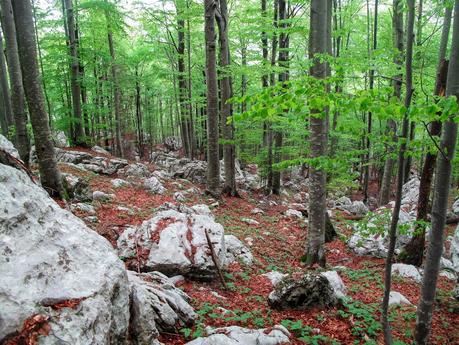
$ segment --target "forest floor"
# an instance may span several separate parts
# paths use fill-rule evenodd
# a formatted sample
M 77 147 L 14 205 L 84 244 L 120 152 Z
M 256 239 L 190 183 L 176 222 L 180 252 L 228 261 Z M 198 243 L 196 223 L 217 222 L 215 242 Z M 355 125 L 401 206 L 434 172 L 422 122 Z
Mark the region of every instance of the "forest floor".
M 221 198 L 218 207 L 212 209 L 217 221 L 224 226 L 226 234 L 233 234 L 246 243 L 251 242 L 250 248 L 254 257 L 254 263 L 250 267 L 233 263 L 224 274 L 230 290 L 224 290 L 217 279 L 212 282 L 185 281 L 178 285 L 192 298 L 191 303 L 200 317 L 192 329 L 184 329 L 182 334 L 162 334 L 160 340 L 167 345 L 182 344 L 201 334 L 206 326 L 226 326 L 235 325 L 252 328 L 268 328 L 278 324 L 286 326 L 292 334 L 291 344 L 383 344 L 379 320 L 383 286 L 384 260 L 356 255 L 346 247 L 346 239 L 351 233 L 350 223 L 338 213 L 333 215 L 332 220 L 339 234 L 338 238 L 326 245 L 327 267 L 333 268 L 340 267 L 339 273 L 347 288 L 347 293 L 351 300 L 338 307 L 326 310 L 284 311 L 271 310 L 267 302 L 267 296 L 273 289 L 271 282 L 261 274 L 274 270 L 285 273 L 302 274 L 306 269 L 300 260 L 306 241 L 307 229 L 305 220 L 288 218 L 283 215 L 288 206 L 281 206 L 280 197 L 270 196 L 269 200 L 277 201 L 279 206 L 264 208 L 266 214 L 251 214 L 252 209 L 261 207 L 258 201 L 267 197 L 257 193 L 251 194 L 243 193 L 242 198 Z M 134 186 L 114 188 L 109 180 L 118 176 L 105 176 L 85 172 L 62 165 L 60 169 L 89 179 L 92 189 L 116 194 L 113 200 L 96 205 L 98 223 L 87 224 L 115 245 L 116 239 L 126 226 L 137 225 L 151 217 L 155 209 L 167 201 L 172 202 L 174 192 L 196 186 L 203 192 L 205 187 L 186 182 L 170 181 L 164 184 L 168 191 L 163 195 L 153 195 L 141 187 Z M 450 296 L 456 282 L 440 277 L 433 323 L 432 344 L 459 344 L 459 303 Z M 394 277 L 392 290 L 402 293 L 414 305 L 390 308 L 390 316 L 394 337 L 402 344 L 412 343 L 420 285 L 407 279 Z M 199 203 L 211 204 L 215 201 L 200 193 L 189 197 L 184 204 L 191 205 Z M 256 219 L 260 225 L 247 225 L 242 218 Z M 119 205 L 136 211 L 131 214 L 118 210 Z M 86 214 L 76 212 L 81 218 Z M 154 165 L 149 165 L 153 172 Z

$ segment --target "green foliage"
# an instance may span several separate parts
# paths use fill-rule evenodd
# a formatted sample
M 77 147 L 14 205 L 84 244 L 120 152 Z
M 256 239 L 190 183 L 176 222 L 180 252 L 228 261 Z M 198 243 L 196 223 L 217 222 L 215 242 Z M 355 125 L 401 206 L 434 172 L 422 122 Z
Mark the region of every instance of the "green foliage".
M 303 324 L 302 320 L 298 320 L 294 321 L 286 319 L 288 320 L 282 320 L 281 324 L 294 334 L 298 339 L 303 341 L 307 344 L 311 344 L 315 345 L 326 344 L 339 345 L 339 342 L 323 335 L 316 333 L 312 327 Z

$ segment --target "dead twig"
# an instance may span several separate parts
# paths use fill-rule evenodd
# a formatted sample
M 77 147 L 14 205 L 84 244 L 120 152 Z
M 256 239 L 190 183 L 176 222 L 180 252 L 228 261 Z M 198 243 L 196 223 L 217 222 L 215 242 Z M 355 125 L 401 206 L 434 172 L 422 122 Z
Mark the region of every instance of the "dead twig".
M 217 270 L 221 283 L 225 290 L 229 289 L 228 288 L 226 282 L 225 283 L 224 277 L 219 264 L 218 261 L 218 259 L 216 255 L 215 250 L 209 235 L 207 229 L 205 229 L 205 233 L 208 245 L 210 249 L 211 253 L 212 260 Z

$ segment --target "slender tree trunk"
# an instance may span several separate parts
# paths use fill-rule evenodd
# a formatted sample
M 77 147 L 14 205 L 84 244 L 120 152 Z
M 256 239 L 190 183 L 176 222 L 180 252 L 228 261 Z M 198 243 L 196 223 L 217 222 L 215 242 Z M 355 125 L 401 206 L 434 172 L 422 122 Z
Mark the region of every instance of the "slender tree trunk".
M 111 73 L 113 85 L 114 93 L 115 124 L 115 151 L 120 157 L 124 157 L 124 152 L 122 143 L 121 122 L 121 96 L 119 83 L 118 78 L 118 67 L 116 62 L 114 45 L 113 42 L 113 34 L 110 23 L 111 19 L 107 12 L 106 14 L 107 28 L 107 37 L 111 60 Z
M 305 260 L 307 265 L 311 266 L 316 263 L 325 268 L 326 259 L 323 246 L 325 239 L 326 186 L 326 172 L 322 169 L 311 165 L 309 177 L 309 191 L 310 197 L 308 231 L 308 235 Z M 327 16 L 328 6 L 327 1 L 317 0 L 312 0 L 310 12 L 309 55 L 309 59 L 313 59 L 313 65 L 310 69 L 310 75 L 320 80 L 326 79 L 327 73 L 327 65 L 316 56 L 316 54 L 327 54 L 328 40 L 325 33 L 330 32 L 327 28 Z M 310 158 L 315 159 L 324 157 L 327 139 L 325 113 L 318 109 L 311 109 L 311 115 L 309 119 L 310 135 Z
M 22 81 L 22 75 L 19 58 L 16 37 L 16 32 L 11 1 L 12 0 L 1 0 L 1 4 L 2 26 L 5 38 L 6 46 L 6 53 L 8 61 L 8 68 L 11 85 L 11 100 L 16 132 L 17 147 L 21 158 L 27 167 L 29 165 L 30 145 L 27 129 L 27 115 L 25 109 L 25 99 Z
M 288 18 L 287 1 L 285 0 L 278 0 L 279 18 L 278 26 L 281 30 L 279 37 L 279 50 L 278 63 L 282 70 L 279 74 L 279 81 L 285 88 L 285 83 L 288 79 L 288 60 L 289 56 L 288 52 L 289 46 L 289 35 L 286 31 L 289 25 L 286 22 Z M 283 133 L 279 129 L 274 131 L 273 135 L 274 145 L 274 151 L 273 160 L 276 165 L 282 161 L 282 157 Z M 273 180 L 272 183 L 272 193 L 278 195 L 280 194 L 281 186 L 281 171 L 278 169 L 274 169 L 272 175 Z
M 457 123 L 454 121 L 458 114 L 454 114 L 444 123 L 440 146 L 441 152 L 437 160 L 432 212 L 432 225 L 429 238 L 429 243 L 421 291 L 421 296 L 417 312 L 417 317 L 415 333 L 415 339 L 417 344 L 421 345 L 428 344 L 431 330 L 432 316 L 435 299 L 437 282 L 443 248 L 444 236 L 444 230 L 447 210 L 452 168 L 452 163 L 455 151 L 457 136 Z M 456 96 L 459 101 L 459 0 L 455 0 L 453 32 L 449 69 L 447 80 L 446 96 Z
M 417 207 L 417 223 L 414 235 L 401 254 L 400 258 L 404 263 L 421 266 L 423 261 L 425 241 L 425 232 L 426 228 L 425 224 L 428 220 L 429 204 L 429 198 L 431 190 L 431 186 L 437 155 L 429 150 L 426 154 L 420 181 L 419 192 Z M 448 41 L 451 23 L 452 9 L 446 6 L 442 34 L 440 43 L 439 60 L 434 94 L 438 96 L 444 96 L 446 91 L 446 86 L 448 70 L 448 63 L 445 59 L 446 55 L 446 49 Z M 441 121 L 433 121 L 428 129 L 432 137 L 436 137 L 441 135 L 441 129 L 442 125 Z
M 223 147 L 225 181 L 222 193 L 232 196 L 238 196 L 236 185 L 235 172 L 235 156 L 234 133 L 234 126 L 232 121 L 228 123 L 229 118 L 232 114 L 232 106 L 228 101 L 232 96 L 231 77 L 228 69 L 231 63 L 228 36 L 228 28 L 229 22 L 227 4 L 227 0 L 219 0 L 220 6 L 219 10 L 220 14 L 217 18 L 217 22 L 219 30 L 220 56 L 220 67 L 222 72 L 221 81 L 221 111 L 222 130 L 224 142 Z
M 73 8 L 73 0 L 65 0 L 66 20 L 69 45 L 69 51 L 71 64 L 70 66 L 72 102 L 74 121 L 74 133 L 73 142 L 77 145 L 84 145 L 85 143 L 84 136 L 85 138 L 81 107 L 81 88 L 79 80 L 80 75 L 76 37 L 76 29 Z
M 41 183 L 51 196 L 62 197 L 62 183 L 56 162 L 54 148 L 49 125 L 48 116 L 45 110 L 44 99 L 37 58 L 37 44 L 35 40 L 32 9 L 30 0 L 14 0 L 12 3 L 16 30 L 19 56 L 22 71 L 23 83 L 33 130 L 35 141 L 36 150 L 38 158 Z
M 402 4 L 400 0 L 393 0 L 393 19 L 394 41 L 395 47 L 399 53 L 398 54 L 395 59 L 395 63 L 401 68 L 403 60 L 403 43 L 404 39 L 403 24 L 403 17 Z M 381 186 L 379 201 L 380 206 L 388 203 L 390 198 L 392 176 L 394 168 L 395 162 L 394 158 L 392 156 L 394 149 L 393 143 L 389 143 L 387 146 L 387 154 Z M 394 77 L 394 93 L 395 97 L 400 98 L 401 96 L 402 78 L 402 74 L 399 74 Z M 389 119 L 387 124 L 388 128 L 388 133 L 393 139 L 394 144 L 397 140 L 396 131 L 397 133 L 397 126 L 395 120 Z
M 366 138 L 366 150 L 364 178 L 363 189 L 364 198 L 364 202 L 368 202 L 368 189 L 370 177 L 370 170 L 371 148 L 371 141 L 370 137 L 372 132 L 372 112 L 369 112 L 368 115 L 367 129 Z M 378 18 L 378 11 L 379 1 L 377 0 L 375 2 L 374 14 L 373 37 L 373 44 L 371 56 L 377 48 Z M 374 90 L 374 81 L 375 71 L 372 67 L 369 72 L 369 86 L 370 90 Z
M 48 95 L 47 86 L 45 80 L 45 75 L 43 65 L 43 60 L 38 33 L 37 22 L 36 11 L 35 7 L 34 0 L 31 0 L 32 9 L 33 13 L 34 32 L 36 40 L 38 54 L 38 58 L 41 74 L 44 95 L 47 106 L 47 108 L 49 119 L 50 128 L 52 128 L 52 112 L 51 103 Z
M 11 105 L 11 101 L 7 75 L 8 75 L 7 69 L 3 47 L 3 39 L 0 32 L 0 82 L 1 92 L 3 99 L 6 129 L 6 137 L 9 133 L 9 130 L 14 124 L 13 114 Z
M 188 105 L 190 101 L 187 97 L 188 94 L 187 89 L 187 82 L 185 76 L 185 22 L 183 18 L 183 11 L 181 2 L 176 3 L 176 9 L 178 20 L 178 28 L 177 26 L 178 36 L 177 52 L 178 78 L 179 97 L 180 107 L 180 119 L 182 140 L 186 155 L 191 158 L 191 144 L 189 136 L 189 120 L 190 114 Z
M 391 223 L 389 233 L 390 241 L 385 266 L 385 286 L 382 307 L 381 321 L 383 326 L 384 340 L 386 345 L 392 345 L 392 336 L 388 318 L 389 299 L 390 295 L 392 271 L 392 261 L 395 250 L 398 223 L 401 204 L 404 175 L 406 146 L 406 140 L 408 136 L 408 128 L 409 124 L 408 113 L 411 105 L 411 101 L 413 90 L 412 69 L 413 53 L 415 6 L 415 0 L 407 0 L 408 8 L 407 38 L 406 61 L 406 89 L 405 104 L 406 110 L 404 115 L 401 140 L 403 140 L 400 146 L 398 157 L 398 162 L 397 185 L 395 204 L 393 209 Z
M 219 186 L 220 167 L 219 160 L 219 125 L 218 102 L 218 88 L 216 63 L 215 16 L 217 8 L 217 4 L 215 0 L 204 0 L 205 12 L 205 31 L 206 53 L 206 75 L 207 97 L 207 161 L 208 165 L 207 172 L 207 192 L 214 196 L 220 196 Z
M 141 104 L 141 91 L 139 78 L 138 67 L 137 65 L 135 70 L 136 82 L 136 117 L 137 137 L 139 156 L 141 160 L 143 157 L 144 150 L 143 127 L 142 113 Z

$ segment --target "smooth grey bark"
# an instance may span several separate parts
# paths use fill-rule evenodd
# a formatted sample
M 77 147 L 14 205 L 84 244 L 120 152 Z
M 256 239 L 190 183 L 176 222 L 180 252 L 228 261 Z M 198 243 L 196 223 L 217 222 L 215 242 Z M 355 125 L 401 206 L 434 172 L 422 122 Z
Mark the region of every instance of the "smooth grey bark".
M 218 100 L 218 87 L 216 61 L 216 43 L 215 16 L 218 3 L 214 0 L 204 0 L 205 12 L 205 32 L 206 54 L 206 75 L 207 97 L 207 161 L 208 165 L 207 170 L 207 192 L 214 196 L 219 196 L 220 192 L 220 188 L 219 177 L 220 173 L 219 154 L 219 123 Z
M 114 45 L 113 40 L 113 32 L 110 23 L 111 19 L 107 11 L 105 14 L 107 25 L 107 37 L 109 49 L 111 60 L 111 75 L 113 84 L 114 94 L 115 125 L 115 151 L 120 157 L 124 157 L 124 152 L 122 143 L 121 122 L 121 95 L 118 77 L 118 66 L 116 60 Z
M 186 156 L 191 157 L 191 150 L 190 131 L 189 129 L 190 125 L 189 121 L 190 113 L 190 107 L 189 109 L 190 100 L 186 98 L 188 94 L 187 89 L 187 82 L 185 76 L 185 22 L 183 18 L 183 3 L 179 1 L 176 2 L 177 22 L 177 49 L 178 85 L 180 109 L 179 114 L 180 120 L 181 136 Z
M 408 114 L 411 102 L 413 91 L 413 84 L 412 67 L 413 55 L 414 33 L 415 7 L 415 0 L 407 0 L 408 13 L 407 34 L 406 60 L 405 62 L 406 88 L 405 103 L 406 111 L 404 115 L 403 121 L 401 138 L 402 140 L 398 154 L 398 167 L 395 204 L 393 209 L 389 233 L 390 240 L 385 265 L 384 295 L 383 297 L 381 319 L 383 330 L 385 345 L 392 345 L 392 336 L 388 316 L 389 300 L 391 287 L 392 269 L 392 262 L 395 250 L 398 223 L 401 206 L 403 183 L 404 183 L 405 155 L 407 147 L 406 140 L 408 137 L 408 131 L 409 123 Z
M 426 222 L 428 221 L 429 205 L 429 198 L 431 191 L 431 187 L 437 154 L 429 151 L 426 154 L 420 180 L 419 195 L 417 205 L 417 222 L 415 234 L 407 245 L 406 244 L 400 256 L 401 261 L 405 263 L 420 266 L 422 265 L 424 254 Z M 448 69 L 448 63 L 445 59 L 450 30 L 452 13 L 452 8 L 446 6 L 441 38 L 434 95 L 442 97 L 446 94 L 446 85 Z M 432 137 L 436 137 L 441 135 L 441 131 L 442 125 L 441 121 L 437 120 L 432 122 L 427 129 Z
M 11 105 L 11 101 L 8 82 L 8 74 L 7 69 L 3 47 L 3 39 L 0 31 L 0 89 L 3 100 L 3 108 L 6 130 L 6 137 L 9 133 L 9 129 L 13 126 L 14 122 L 13 117 Z
M 387 157 L 385 163 L 379 199 L 379 204 L 384 205 L 388 203 L 390 198 L 392 174 L 394 169 L 395 161 L 392 155 L 394 151 L 394 147 L 393 145 L 397 140 L 396 131 L 397 133 L 397 126 L 395 120 L 389 119 L 387 122 L 387 127 L 388 135 L 392 137 L 394 143 L 389 143 L 387 146 Z M 403 25 L 403 8 L 401 0 L 393 0 L 393 31 L 395 49 L 399 52 L 395 58 L 395 62 L 401 70 L 403 59 L 404 34 Z M 394 85 L 394 97 L 401 98 L 402 78 L 402 74 L 399 74 L 394 77 L 393 87 Z
M 25 109 L 25 99 L 22 81 L 22 75 L 19 58 L 16 37 L 16 32 L 11 1 L 12 0 L 1 0 L 0 4 L 1 6 L 2 26 L 5 38 L 6 48 L 6 54 L 8 62 L 8 66 L 11 88 L 11 101 L 15 127 L 16 133 L 16 142 L 18 151 L 21 158 L 26 166 L 29 166 L 30 146 L 30 142 L 27 130 L 27 115 Z
M 444 124 L 440 145 L 441 153 L 437 159 L 432 211 L 432 222 L 422 285 L 421 290 L 421 296 L 417 311 L 417 316 L 415 332 L 415 338 L 416 344 L 421 345 L 428 344 L 431 330 L 432 316 L 435 300 L 437 283 L 440 266 L 440 260 L 442 255 L 444 238 L 444 229 L 445 227 L 452 168 L 452 163 L 455 151 L 457 135 L 457 123 L 454 121 L 458 114 L 452 114 Z M 446 96 L 456 96 L 459 101 L 459 0 L 455 0 L 454 18 L 451 53 L 447 81 Z
M 220 16 L 217 16 L 217 22 L 219 30 L 220 58 L 220 67 L 222 75 L 220 79 L 221 81 L 221 103 L 220 101 L 221 110 L 222 132 L 224 141 L 223 146 L 224 169 L 225 179 L 224 186 L 222 192 L 230 196 L 238 196 L 236 185 L 235 172 L 235 162 L 236 156 L 234 138 L 234 125 L 232 121 L 228 123 L 229 118 L 232 114 L 232 105 L 228 101 L 232 96 L 232 80 L 228 69 L 231 63 L 228 36 L 228 27 L 229 23 L 227 1 L 225 0 L 219 0 L 220 6 Z
M 37 45 L 35 40 L 32 9 L 30 0 L 14 0 L 12 3 L 17 37 L 18 50 L 22 73 L 23 83 L 35 140 L 35 144 L 38 160 L 41 182 L 42 186 L 47 190 L 50 195 L 60 197 L 62 196 L 62 183 L 55 158 L 55 153 L 49 125 L 48 115 L 45 110 L 44 99 L 37 58 Z
M 282 84 L 284 89 L 286 87 L 285 82 L 287 82 L 289 78 L 289 63 L 288 61 L 289 55 L 288 51 L 289 47 L 289 35 L 286 31 L 289 26 L 287 22 L 288 17 L 287 2 L 286 0 L 278 0 L 278 26 L 280 30 L 279 38 L 278 63 L 282 69 L 278 77 L 278 81 Z M 282 156 L 283 134 L 281 130 L 277 129 L 273 131 L 272 138 L 274 146 L 273 163 L 277 164 L 282 161 Z M 278 168 L 272 171 L 272 193 L 276 195 L 280 195 L 281 183 L 281 172 Z M 287 92 L 284 90 L 280 92 Z
M 325 254 L 324 250 L 325 232 L 326 192 L 326 172 L 322 169 L 312 166 L 311 165 L 309 175 L 309 191 L 310 197 L 308 230 L 308 234 L 305 259 L 307 265 L 311 266 L 316 263 L 323 267 L 325 266 Z M 319 59 L 315 54 L 326 54 L 328 45 L 327 31 L 327 14 L 328 8 L 327 1 L 317 0 L 312 0 L 310 10 L 309 56 L 309 59 L 313 59 L 313 64 L 310 70 L 310 75 L 317 79 L 322 80 L 327 77 L 327 64 Z M 315 159 L 325 156 L 327 138 L 325 113 L 318 109 L 311 109 L 311 115 L 309 119 L 310 140 L 310 158 Z
M 367 128 L 365 148 L 367 152 L 366 153 L 365 162 L 366 162 L 364 174 L 363 192 L 364 196 L 364 202 L 368 202 L 368 188 L 370 177 L 370 169 L 371 147 L 371 142 L 370 138 L 372 131 L 372 114 L 371 110 L 368 114 L 367 123 Z M 374 14 L 373 35 L 373 43 L 371 51 L 371 56 L 377 48 L 377 44 L 378 42 L 377 38 L 378 28 L 378 11 L 379 1 L 375 0 Z M 372 90 L 374 89 L 375 70 L 372 67 L 369 72 L 369 89 Z
M 71 91 L 72 97 L 72 104 L 74 121 L 73 142 L 77 145 L 85 145 L 85 134 L 84 130 L 81 106 L 81 88 L 79 78 L 80 74 L 78 57 L 75 20 L 73 8 L 73 0 L 64 0 L 65 9 L 67 30 L 66 30 L 68 37 L 70 60 Z

